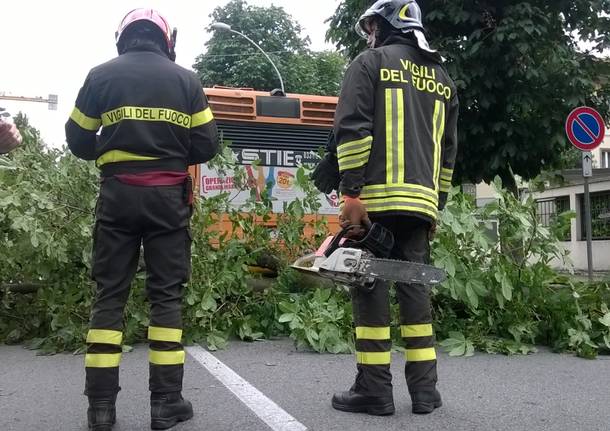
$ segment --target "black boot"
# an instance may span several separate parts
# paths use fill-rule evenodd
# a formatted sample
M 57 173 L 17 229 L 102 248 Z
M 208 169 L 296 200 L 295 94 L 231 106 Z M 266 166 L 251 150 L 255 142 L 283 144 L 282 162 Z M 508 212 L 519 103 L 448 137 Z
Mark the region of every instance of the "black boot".
M 392 415 L 395 411 L 393 396 L 378 397 L 368 396 L 359 394 L 351 390 L 347 391 L 334 394 L 332 401 L 332 405 L 335 409 L 348 412 L 363 413 L 367 413 L 371 415 Z
M 115 410 L 116 395 L 108 397 L 89 397 L 89 407 L 87 412 L 88 420 L 88 428 L 92 431 L 111 431 L 116 421 L 116 408 Z
M 187 400 L 183 399 L 180 392 L 173 392 L 171 393 L 151 393 L 151 428 L 155 430 L 162 430 L 171 428 L 179 422 L 190 420 L 193 416 L 192 404 Z
M 440 393 L 435 389 L 431 391 L 417 391 L 411 392 L 412 406 L 412 412 L 416 414 L 429 414 L 435 409 L 442 406 L 442 402 Z

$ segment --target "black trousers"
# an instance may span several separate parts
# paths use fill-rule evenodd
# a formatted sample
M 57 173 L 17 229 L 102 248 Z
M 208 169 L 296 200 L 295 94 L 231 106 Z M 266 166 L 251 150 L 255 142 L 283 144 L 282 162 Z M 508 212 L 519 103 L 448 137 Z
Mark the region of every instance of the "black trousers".
M 186 198 L 185 186 L 136 186 L 123 183 L 111 176 L 103 179 L 97 204 L 93 251 L 92 276 L 97 285 L 97 295 L 91 311 L 90 329 L 87 336 L 86 371 L 85 394 L 91 397 L 111 396 L 119 391 L 119 365 L 121 358 L 122 344 L 123 312 L 129 295 L 130 285 L 137 270 L 140 248 L 143 243 L 147 275 L 146 290 L 150 306 L 150 325 L 148 329 L 150 374 L 149 387 L 152 392 L 173 392 L 182 390 L 183 368 L 185 353 L 181 343 L 182 333 L 182 321 L 181 312 L 183 287 L 190 275 L 191 239 L 189 227 L 191 208 Z
M 354 322 L 356 329 L 357 374 L 355 383 L 352 388 L 355 392 L 371 396 L 392 396 L 392 377 L 390 371 L 391 353 L 389 283 L 378 279 L 375 288 L 370 292 L 352 288 L 352 301 Z M 409 392 L 429 391 L 435 388 L 437 380 L 436 353 L 435 354 L 429 288 L 420 285 L 396 283 L 396 290 L 400 311 L 400 323 L 401 335 L 406 348 L 405 374 Z M 413 217 L 398 217 L 376 216 L 371 214 L 370 219 L 391 230 L 395 238 L 395 243 L 391 258 L 421 263 L 429 263 L 430 258 L 429 237 L 430 224 L 426 221 Z

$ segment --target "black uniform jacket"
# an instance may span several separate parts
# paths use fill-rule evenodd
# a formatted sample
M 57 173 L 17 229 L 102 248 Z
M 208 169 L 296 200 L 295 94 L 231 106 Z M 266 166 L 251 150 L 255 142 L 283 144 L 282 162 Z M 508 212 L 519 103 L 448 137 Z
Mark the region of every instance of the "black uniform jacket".
M 415 42 L 403 37 L 395 37 L 382 47 L 366 50 L 353 61 L 346 72 L 335 118 L 335 130 L 339 168 L 342 176 L 340 191 L 343 195 L 359 196 L 369 213 L 383 214 L 409 215 L 436 221 L 438 210 L 443 208 L 451 183 L 457 148 L 457 131 L 458 101 L 455 85 L 441 64 L 419 48 Z
M 209 161 L 218 151 L 217 128 L 200 82 L 196 75 L 170 61 L 162 51 L 147 48 L 131 50 L 91 70 L 88 75 L 78 95 L 75 107 L 66 125 L 66 135 L 69 148 L 76 156 L 86 160 L 94 160 L 104 174 L 158 170 L 186 170 L 188 165 Z M 101 134 L 97 134 L 101 126 Z

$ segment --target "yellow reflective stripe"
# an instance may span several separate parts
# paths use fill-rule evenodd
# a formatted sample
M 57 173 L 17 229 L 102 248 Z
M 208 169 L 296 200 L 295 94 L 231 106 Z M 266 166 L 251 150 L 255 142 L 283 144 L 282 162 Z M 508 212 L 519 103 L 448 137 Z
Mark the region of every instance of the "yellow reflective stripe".
M 87 334 L 86 343 L 97 343 L 115 345 L 121 345 L 123 333 L 119 331 L 112 330 L 94 329 L 90 329 Z
M 357 156 L 351 156 L 342 158 L 338 160 L 339 167 L 339 171 L 342 172 L 349 169 L 353 169 L 365 166 L 368 162 L 370 154 L 370 150 L 365 153 Z
M 85 356 L 85 366 L 91 368 L 107 368 L 118 367 L 120 363 L 121 359 L 121 353 L 108 354 L 101 354 L 87 353 Z
M 381 340 L 390 340 L 390 327 L 356 327 L 356 339 Z
M 208 123 L 214 119 L 213 113 L 209 107 L 191 116 L 191 128 L 199 127 Z
M 442 182 L 441 183 L 440 188 L 440 192 L 447 193 L 449 192 L 452 186 L 449 182 L 449 184 Z
M 341 157 L 350 153 L 357 152 L 371 147 L 372 140 L 372 136 L 366 136 L 366 137 L 356 140 L 345 142 L 338 145 L 337 150 L 337 157 Z
M 381 204 L 374 206 L 368 206 L 365 201 L 364 204 L 367 212 L 375 212 L 398 211 L 407 211 L 419 213 L 427 215 L 434 219 L 436 219 L 438 215 L 436 210 L 433 211 L 426 208 L 401 203 L 399 204 Z
M 182 338 L 182 329 L 168 328 L 149 326 L 148 331 L 148 339 L 152 341 L 160 341 L 180 343 Z
M 405 144 L 404 140 L 405 136 L 404 123 L 404 98 L 403 89 L 399 88 L 396 92 L 397 104 L 397 143 L 396 141 L 397 149 L 397 158 L 394 162 L 397 166 L 397 177 L 396 181 L 405 181 L 405 160 L 404 156 Z
M 75 107 L 71 113 L 70 118 L 82 128 L 86 130 L 92 131 L 96 132 L 100 127 L 102 123 L 99 118 L 93 118 L 89 117 L 83 113 L 76 107 Z
M 356 352 L 357 363 L 361 364 L 370 365 L 386 365 L 391 363 L 391 352 Z
M 439 100 L 436 100 L 434 110 L 432 124 L 433 122 L 433 180 L 436 191 L 439 189 L 438 179 L 438 175 L 440 168 L 440 146 L 438 140 L 438 131 L 439 127 L 438 124 L 441 106 L 443 106 Z
M 402 197 L 412 197 L 422 199 L 426 199 L 430 201 L 437 205 L 438 203 L 438 197 L 432 197 L 428 194 L 416 192 L 398 191 L 394 191 L 390 193 L 386 192 L 370 193 L 361 193 L 360 198 L 362 199 L 383 198 L 389 195 L 393 198 Z
M 385 89 L 386 131 L 386 183 L 393 183 L 392 175 L 393 171 L 393 122 L 392 89 Z
M 436 359 L 436 353 L 434 347 L 429 348 L 413 349 L 406 349 L 405 354 L 407 361 L 412 362 L 428 361 Z
M 454 172 L 454 169 L 450 168 L 442 167 L 441 170 L 441 175 L 453 177 L 452 176 Z
M 409 192 L 415 189 L 427 194 L 428 195 L 433 198 L 437 198 L 437 194 L 435 190 L 431 188 L 417 184 L 405 183 L 390 183 L 386 184 L 382 184 L 366 185 L 363 188 L 363 193 L 370 192 L 384 192 L 391 193 L 402 190 Z
M 432 324 L 417 324 L 415 325 L 401 325 L 400 330 L 401 328 L 401 337 L 418 337 L 433 336 L 433 331 Z
M 380 198 L 370 198 L 362 199 L 363 204 L 367 207 L 373 207 L 378 206 L 384 204 L 396 205 L 400 205 L 404 204 L 413 205 L 419 207 L 428 208 L 432 210 L 436 210 L 439 204 L 422 199 L 411 196 L 392 196 L 394 197 Z
M 107 127 L 118 123 L 124 120 L 151 121 L 165 122 L 189 129 L 191 126 L 192 120 L 191 115 L 174 110 L 166 108 L 127 106 L 123 106 L 102 114 L 102 124 Z
M 112 150 L 105 153 L 96 160 L 96 166 L 100 167 L 105 164 L 118 162 L 129 161 L 146 161 L 157 160 L 160 158 L 156 157 L 144 156 L 135 154 L 120 150 Z
M 185 360 L 185 353 L 183 350 L 177 351 L 156 351 L 151 349 L 149 352 L 149 363 L 157 365 L 175 365 L 184 364 Z

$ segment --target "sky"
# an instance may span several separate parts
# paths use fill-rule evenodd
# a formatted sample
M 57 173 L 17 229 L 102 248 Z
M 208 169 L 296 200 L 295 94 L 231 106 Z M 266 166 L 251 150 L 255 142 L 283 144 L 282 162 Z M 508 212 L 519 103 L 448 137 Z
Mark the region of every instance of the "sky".
M 101 3 L 97 2 L 66 0 L 67 1 L 20 0 L 16 1 L 4 1 L 0 9 L 1 32 L 0 37 L 0 94 L 47 98 L 49 94 L 57 94 L 59 99 L 57 111 L 50 111 L 45 103 L 0 101 L 0 105 L 13 114 L 21 111 L 29 117 L 31 124 L 40 130 L 43 138 L 49 146 L 60 147 L 65 143 L 64 125 L 72 110 L 79 89 L 91 68 L 116 56 L 114 34 L 119 23 L 125 14 L 132 9 L 140 7 L 149 7 L 159 10 L 166 18 L 172 27 L 178 27 L 176 63 L 190 69 L 197 56 L 205 51 L 204 43 L 211 35 L 204 30 L 211 22 L 209 16 L 214 8 L 225 5 L 229 0 L 186 1 L 151 0 L 147 2 L 126 0 L 107 0 Z M 248 0 L 248 4 L 260 6 L 280 5 L 300 23 L 311 40 L 313 50 L 335 49 L 324 41 L 327 25 L 323 22 L 332 15 L 338 4 L 339 0 Z

